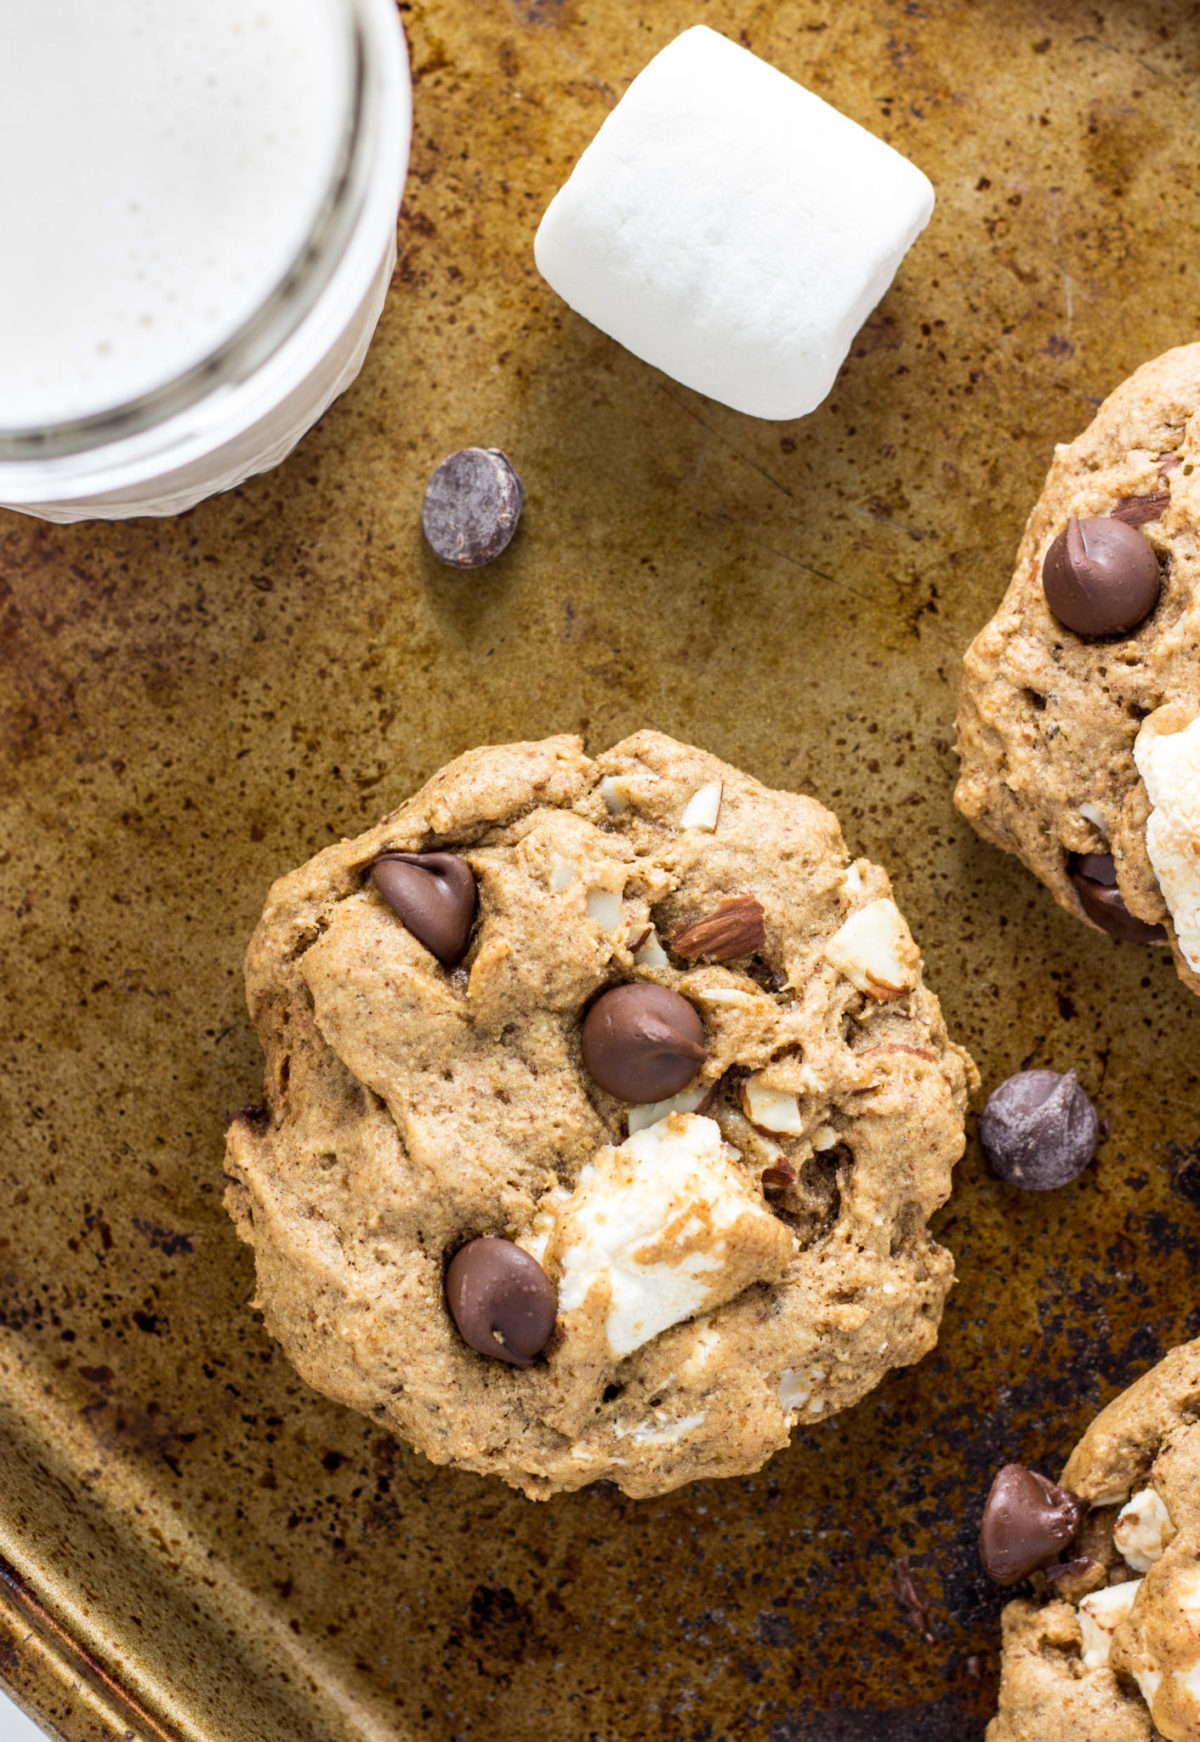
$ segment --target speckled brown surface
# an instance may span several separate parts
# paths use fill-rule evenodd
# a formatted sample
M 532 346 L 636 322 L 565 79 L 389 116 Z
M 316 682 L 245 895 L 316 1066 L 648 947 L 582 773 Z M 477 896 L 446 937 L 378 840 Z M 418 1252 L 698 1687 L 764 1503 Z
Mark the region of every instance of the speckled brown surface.
M 992 1465 L 1011 1456 L 1055 1469 L 1101 1401 L 1199 1324 L 1193 1306 L 1200 1223 L 1200 1011 L 1167 962 L 1083 932 L 1015 862 L 983 846 L 951 811 L 951 731 L 961 650 L 998 601 L 1052 450 L 1139 361 L 1194 335 L 1200 315 L 1194 228 L 1200 24 L 1190 4 L 789 0 L 789 5 L 417 0 L 405 12 L 418 74 L 415 152 L 397 284 L 362 381 L 281 471 L 176 523 L 49 530 L 0 513 L 0 760 L 3 915 L 0 1545 L 16 1583 L 142 1703 L 132 1732 L 207 1739 L 572 1737 L 951 1742 L 978 1737 L 994 1700 L 999 1601 L 979 1577 L 970 1542 Z M 972 1148 L 939 1231 L 960 1265 L 937 1353 L 828 1427 L 804 1433 L 759 1476 L 635 1503 L 601 1488 L 536 1508 L 492 1482 L 434 1469 L 302 1386 L 246 1309 L 252 1266 L 220 1209 L 223 1116 L 257 1093 L 260 1059 L 240 998 L 240 955 L 270 879 L 340 833 L 354 833 L 465 745 L 580 729 L 599 747 L 646 723 L 703 745 L 768 782 L 805 787 L 839 813 L 850 847 L 888 865 L 952 1027 L 993 1082 L 1019 1062 L 1076 1067 L 1113 1127 L 1096 1168 L 1062 1194 L 1022 1198 L 988 1179 Z M 664 382 L 565 311 L 534 277 L 530 237 L 544 203 L 628 76 L 677 29 L 700 18 L 727 29 L 911 152 L 939 187 L 939 209 L 822 411 L 797 426 L 755 425 Z M 472 576 L 439 570 L 420 549 L 419 492 L 437 459 L 466 441 L 508 449 L 529 491 L 523 529 L 498 567 Z M 50 1700 L 69 1738 L 122 1734 L 39 1666 L 51 1650 L 12 1595 L 0 1673 Z M 903 1554 L 928 1599 L 928 1644 L 888 1587 Z

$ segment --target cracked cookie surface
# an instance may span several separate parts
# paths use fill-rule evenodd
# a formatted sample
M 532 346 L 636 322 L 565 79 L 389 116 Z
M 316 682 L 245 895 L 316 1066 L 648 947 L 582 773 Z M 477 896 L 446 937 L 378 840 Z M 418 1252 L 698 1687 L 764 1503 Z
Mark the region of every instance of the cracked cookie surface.
M 953 1263 L 927 1234 L 928 1217 L 948 1196 L 974 1066 L 949 1037 L 883 870 L 848 857 L 835 817 L 810 798 L 772 790 L 701 751 L 643 731 L 592 761 L 573 737 L 475 750 L 457 759 L 372 831 L 329 848 L 274 886 L 247 955 L 248 1002 L 266 1055 L 265 1104 L 234 1120 L 227 1140 L 228 1206 L 257 1260 L 257 1306 L 312 1386 L 373 1416 L 437 1461 L 501 1476 L 536 1498 L 606 1477 L 635 1497 L 758 1468 L 800 1421 L 812 1422 L 854 1403 L 892 1367 L 917 1361 L 934 1343 Z M 681 993 L 703 1020 L 706 1055 L 688 1089 L 655 1106 L 628 1106 L 598 1086 L 582 1061 L 580 1025 L 598 993 L 630 981 Z M 558 1291 L 558 1323 L 543 1353 L 527 1368 L 485 1358 L 464 1342 L 446 1308 L 444 1272 L 455 1251 L 483 1235 L 515 1242 L 539 1260 Z M 384 852 L 457 853 L 475 874 L 479 909 L 464 961 L 444 967 L 399 920 L 368 874 Z
M 1000 608 L 968 649 L 958 723 L 958 744 L 962 767 L 955 803 L 984 838 L 1016 855 L 1050 888 L 1061 906 L 1092 924 L 1071 867 L 1085 855 L 1111 856 L 1119 898 L 1135 919 L 1164 927 L 1182 979 L 1200 992 L 1200 934 L 1196 930 L 1199 893 L 1195 864 L 1175 867 L 1171 804 L 1164 808 L 1161 853 L 1146 838 L 1151 801 L 1139 769 L 1150 745 L 1183 732 L 1200 712 L 1200 343 L 1174 349 L 1141 367 L 1106 399 L 1089 428 L 1071 444 L 1060 446 L 1021 543 L 1013 578 Z M 1042 572 L 1047 553 L 1072 519 L 1119 518 L 1138 528 L 1158 558 L 1162 583 L 1157 605 L 1131 633 L 1090 639 L 1058 623 L 1043 594 Z M 1186 826 L 1194 824 L 1191 761 L 1176 783 Z
M 987 1731 L 987 1742 L 1145 1742 L 1159 1736 L 1170 1742 L 1195 1742 L 1200 1736 L 1200 1346 L 1200 1340 L 1179 1347 L 1113 1401 L 1092 1423 L 1066 1465 L 1060 1482 L 1092 1507 L 1070 1552 L 1075 1571 L 1033 1600 L 1018 1600 L 1005 1608 L 999 1712 Z

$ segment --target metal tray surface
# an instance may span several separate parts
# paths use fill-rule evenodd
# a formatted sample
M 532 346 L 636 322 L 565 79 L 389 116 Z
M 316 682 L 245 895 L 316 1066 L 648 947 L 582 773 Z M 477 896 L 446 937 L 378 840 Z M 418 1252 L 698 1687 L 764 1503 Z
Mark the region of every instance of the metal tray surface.
M 64 1737 L 276 1742 L 573 1738 L 841 1742 L 979 1738 L 994 1701 L 1000 1599 L 979 1574 L 972 1538 L 995 1463 L 1017 1457 L 1053 1471 L 1096 1408 L 1176 1341 L 1200 1332 L 1195 1280 L 1200 1220 L 1200 1010 L 1163 957 L 1086 932 L 1013 862 L 979 844 L 950 808 L 959 655 L 997 599 L 1052 450 L 1138 362 L 1194 335 L 1200 315 L 1196 141 L 1200 16 L 1188 0 L 725 0 L 414 0 L 403 8 L 417 78 L 416 137 L 396 285 L 363 377 L 282 469 L 177 521 L 58 529 L 0 513 L 3 1222 L 0 1226 L 0 1675 Z M 939 1228 L 959 1267 L 937 1352 L 842 1417 L 804 1432 L 759 1475 L 635 1504 L 605 1486 L 536 1506 L 496 1483 L 434 1467 L 298 1381 L 248 1308 L 253 1268 L 220 1207 L 225 1113 L 258 1095 L 260 1057 L 242 1005 L 241 954 L 270 880 L 334 837 L 359 831 L 465 746 L 577 728 L 597 748 L 646 723 L 702 744 L 766 780 L 811 791 L 837 811 L 852 847 L 889 865 L 951 1023 L 992 1083 L 1026 1062 L 1076 1068 L 1112 1127 L 1096 1164 L 1074 1188 L 1022 1196 L 989 1178 L 972 1141 Z M 741 40 L 910 153 L 938 186 L 938 209 L 820 412 L 792 426 L 754 422 L 700 399 L 641 364 L 564 309 L 534 272 L 531 234 L 550 195 L 630 77 L 675 31 L 700 18 Z M 419 536 L 419 497 L 436 461 L 466 442 L 507 449 L 529 492 L 523 530 L 493 569 L 460 576 L 431 561 Z

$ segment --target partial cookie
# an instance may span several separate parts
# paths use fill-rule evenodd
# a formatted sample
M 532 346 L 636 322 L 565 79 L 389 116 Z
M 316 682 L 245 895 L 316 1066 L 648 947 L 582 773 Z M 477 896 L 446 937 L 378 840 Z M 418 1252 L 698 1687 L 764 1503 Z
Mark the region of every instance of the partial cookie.
M 988 1742 L 1141 1742 L 1160 1735 L 1169 1742 L 1196 1742 L 1200 1735 L 1200 1340 L 1179 1347 L 1099 1414 L 1069 1459 L 1060 1482 L 1087 1512 L 1072 1545 L 1052 1538 L 1033 1498 L 1024 1517 L 996 1514 L 994 1488 L 984 1528 L 985 1563 L 1006 1583 L 993 1557 L 997 1539 L 1009 1551 L 1023 1540 L 1026 1557 L 1013 1563 L 1018 1576 L 1039 1566 L 1037 1598 L 1012 1602 L 1005 1611 L 999 1712 L 987 1731 Z
M 1018 855 L 1067 909 L 1113 936 L 1145 943 L 1169 941 L 1182 979 L 1200 992 L 1200 675 L 1200 424 L 1200 343 L 1178 348 L 1143 366 L 1108 398 L 1083 436 L 1058 450 L 1041 497 L 1029 520 L 1008 594 L 967 653 L 957 735 L 962 767 L 955 803 L 984 838 Z
M 974 1066 L 948 1035 L 883 870 L 848 858 L 835 818 L 810 798 L 770 790 L 713 757 L 653 733 L 640 733 L 592 762 L 573 737 L 478 750 L 459 758 L 372 831 L 328 849 L 274 886 L 247 955 L 248 1000 L 266 1055 L 265 1105 L 236 1119 L 228 1135 L 229 1209 L 257 1257 L 258 1307 L 308 1382 L 385 1423 L 436 1461 L 499 1475 L 537 1497 L 606 1477 L 636 1497 L 758 1468 L 799 1421 L 812 1422 L 853 1404 L 892 1367 L 914 1362 L 933 1345 L 953 1263 L 927 1234 L 928 1217 L 948 1196 Z

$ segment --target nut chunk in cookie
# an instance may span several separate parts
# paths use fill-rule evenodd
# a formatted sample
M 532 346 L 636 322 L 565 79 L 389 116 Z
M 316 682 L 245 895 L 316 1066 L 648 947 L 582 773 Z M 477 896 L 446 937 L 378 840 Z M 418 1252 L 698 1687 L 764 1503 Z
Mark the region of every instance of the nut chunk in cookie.
M 1016 854 L 1051 889 L 1060 905 L 1120 942 L 1170 946 L 1185 984 L 1200 992 L 1200 556 L 1200 343 L 1170 351 L 1142 367 L 1112 393 L 1080 438 L 1060 448 L 1027 525 L 1010 585 L 999 609 L 968 649 L 958 722 L 961 771 L 955 803 L 984 838 Z
M 1000 1708 L 988 1731 L 988 1742 L 1026 1742 L 1041 1736 L 1067 1742 L 1142 1742 L 1157 1736 L 1172 1742 L 1200 1740 L 1200 1429 L 1195 1416 L 1200 1387 L 1200 1341 L 1178 1347 L 1102 1411 L 1073 1452 L 1062 1475 L 1062 1489 L 1076 1510 L 1054 1542 L 1048 1532 L 1023 1565 L 1037 1585 L 1034 1598 L 1011 1603 L 1004 1613 Z
M 573 737 L 478 750 L 456 760 L 373 830 L 326 850 L 274 886 L 247 955 L 248 999 L 267 1059 L 262 1115 L 235 1119 L 227 1140 L 228 1206 L 257 1260 L 257 1305 L 301 1373 L 318 1389 L 369 1414 L 437 1461 L 500 1476 L 536 1498 L 605 1478 L 640 1497 L 698 1478 L 751 1472 L 787 1441 L 791 1429 L 854 1404 L 892 1367 L 916 1361 L 934 1344 L 952 1261 L 928 1236 L 928 1219 L 948 1195 L 974 1066 L 950 1040 L 883 870 L 849 860 L 835 818 L 809 798 L 768 788 L 704 753 L 647 731 L 590 760 Z

